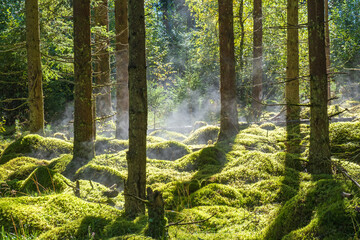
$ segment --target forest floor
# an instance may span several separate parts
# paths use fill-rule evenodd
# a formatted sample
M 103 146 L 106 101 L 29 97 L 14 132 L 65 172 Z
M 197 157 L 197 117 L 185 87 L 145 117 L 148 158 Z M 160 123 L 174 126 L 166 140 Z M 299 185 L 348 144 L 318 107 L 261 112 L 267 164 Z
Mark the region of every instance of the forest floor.
M 301 123 L 301 157 L 285 153 L 286 129 L 271 123 L 257 124 L 241 124 L 242 128 L 234 139 L 228 142 L 215 143 L 219 127 L 204 124 L 187 135 L 164 130 L 153 131 L 148 137 L 147 186 L 162 192 L 165 200 L 166 216 L 168 223 L 198 223 L 181 225 L 177 224 L 167 227 L 168 239 L 354 239 L 358 239 L 360 234 L 360 190 L 347 176 L 360 180 L 360 121 L 331 123 L 330 128 L 331 149 L 334 166 L 333 175 L 314 175 L 307 173 L 306 168 L 309 140 L 309 126 Z M 75 196 L 76 183 L 64 177 L 62 173 L 72 158 L 72 142 L 66 135 L 57 133 L 50 137 L 17 133 L 10 135 L 2 135 L 0 142 L 0 239 L 148 239 L 145 235 L 148 219 L 146 214 L 132 221 L 125 218 L 123 209 L 124 205 L 123 184 L 127 174 L 126 152 L 128 141 L 98 136 L 96 142 L 96 157 L 77 171 L 76 176 L 79 180 L 80 196 Z M 302 161 L 301 171 L 291 168 L 291 161 Z M 354 110 L 351 117 L 360 117 Z

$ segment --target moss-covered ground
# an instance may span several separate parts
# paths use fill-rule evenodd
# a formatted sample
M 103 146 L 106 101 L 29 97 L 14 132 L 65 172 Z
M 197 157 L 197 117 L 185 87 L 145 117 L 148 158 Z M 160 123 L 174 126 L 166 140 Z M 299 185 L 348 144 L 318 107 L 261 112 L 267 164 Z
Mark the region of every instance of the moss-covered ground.
M 285 145 L 286 133 L 284 128 L 273 124 L 245 125 L 236 137 L 227 142 L 215 143 L 219 127 L 206 125 L 185 136 L 179 133 L 164 131 L 153 132 L 148 138 L 147 185 L 162 192 L 165 200 L 166 216 L 168 223 L 178 223 L 167 228 L 167 238 L 172 239 L 316 239 L 360 239 L 360 191 L 339 169 L 344 168 L 355 180 L 360 180 L 360 122 L 353 123 L 332 123 L 330 127 L 330 136 L 334 167 L 334 175 L 312 175 L 306 172 L 306 160 L 309 130 L 307 125 L 302 125 L 301 143 L 303 152 L 300 156 L 285 154 Z M 97 156 L 77 171 L 75 178 L 78 182 L 67 179 L 63 174 L 72 158 L 70 142 L 53 138 L 46 138 L 36 135 L 27 135 L 11 142 L 1 141 L 0 172 L 0 239 L 151 239 L 144 236 L 148 220 L 146 215 L 131 220 L 125 219 L 123 188 L 127 173 L 126 152 L 129 142 L 106 138 L 98 138 L 96 142 Z M 296 161 L 300 162 L 301 169 L 292 169 Z

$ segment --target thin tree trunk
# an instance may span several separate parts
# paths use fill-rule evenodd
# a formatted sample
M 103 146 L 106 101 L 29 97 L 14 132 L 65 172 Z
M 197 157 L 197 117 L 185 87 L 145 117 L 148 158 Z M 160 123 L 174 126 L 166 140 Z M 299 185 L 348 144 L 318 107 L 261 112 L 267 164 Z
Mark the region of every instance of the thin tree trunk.
M 244 25 L 245 20 L 243 19 L 244 9 L 244 0 L 240 0 L 239 14 L 240 28 L 240 59 L 239 61 L 240 71 L 243 71 L 244 63 L 244 58 L 243 54 L 244 50 L 245 30 Z
M 326 60 L 327 75 L 328 87 L 328 98 L 331 98 L 331 80 L 330 73 L 329 75 L 331 69 L 330 54 L 330 39 L 329 20 L 329 13 L 328 0 L 324 0 L 325 6 L 325 42 Z M 328 101 L 328 105 L 331 105 L 331 101 Z
M 94 63 L 95 71 L 95 80 L 96 86 L 95 90 L 96 94 L 96 114 L 101 117 L 108 116 L 112 114 L 111 93 L 110 70 L 109 38 L 103 32 L 99 31 L 95 35 L 95 65 Z M 94 10 L 95 16 L 95 26 L 98 27 L 105 28 L 107 33 L 109 29 L 108 8 L 108 0 L 101 0 L 96 3 Z
M 254 0 L 253 19 L 254 19 L 253 34 L 253 77 L 252 100 L 252 120 L 255 121 L 259 120 L 262 110 L 261 100 L 262 90 L 263 63 L 262 56 L 262 37 L 263 33 L 262 26 L 262 0 Z
M 327 103 L 328 99 L 327 88 L 327 78 L 325 48 L 324 15 L 324 0 L 308 0 L 308 13 L 309 35 L 309 49 L 310 71 L 310 99 L 311 103 L 310 120 L 310 143 L 308 168 L 311 173 L 322 173 L 331 174 L 331 163 L 329 141 L 329 124 L 327 112 Z
M 147 93 L 146 70 L 145 43 L 145 31 L 144 0 L 128 0 L 128 7 L 129 31 L 129 113 L 129 149 L 127 154 L 128 172 L 128 176 L 125 190 L 128 195 L 125 195 L 125 214 L 133 218 L 139 214 L 145 213 L 145 206 L 143 202 L 136 200 L 130 196 L 133 195 L 145 200 L 146 176 L 146 144 L 147 122 Z
M 117 84 L 116 91 L 116 139 L 128 139 L 129 115 L 129 102 L 128 79 L 128 63 L 129 59 L 128 54 L 128 26 L 127 11 L 128 7 L 127 4 L 127 0 L 115 0 L 115 18 L 116 40 L 116 80 Z
M 38 0 L 25 0 L 26 20 L 26 38 L 28 74 L 28 80 L 29 98 L 28 98 L 30 114 L 30 124 L 29 128 L 31 133 L 37 133 L 42 135 L 44 132 L 44 104 L 43 99 L 42 78 L 40 46 L 40 32 L 39 15 Z
M 94 157 L 94 147 L 93 124 L 92 99 L 92 81 L 91 58 L 90 35 L 90 0 L 74 0 L 73 5 L 74 27 L 74 71 L 75 75 L 74 112 L 74 160 L 80 165 Z
M 299 98 L 299 45 L 298 22 L 298 7 L 299 5 L 298 0 L 288 0 L 287 3 L 287 56 L 286 83 L 285 87 L 286 107 L 286 116 L 287 138 L 287 152 L 290 153 L 300 154 L 300 107 L 298 106 L 300 101 Z M 293 167 L 297 167 L 298 163 L 294 163 Z
M 234 136 L 238 133 L 238 122 L 236 98 L 236 84 L 234 46 L 233 16 L 233 0 L 218 0 L 219 10 L 219 29 L 220 51 L 220 86 L 221 102 L 220 131 L 218 141 L 226 140 Z

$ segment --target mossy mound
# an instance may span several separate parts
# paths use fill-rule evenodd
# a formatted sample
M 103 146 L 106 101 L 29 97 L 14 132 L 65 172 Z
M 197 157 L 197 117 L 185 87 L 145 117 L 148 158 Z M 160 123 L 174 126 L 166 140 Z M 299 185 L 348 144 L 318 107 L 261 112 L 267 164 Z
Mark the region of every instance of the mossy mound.
M 356 123 L 348 122 L 344 122 L 342 123 L 334 123 L 330 124 L 329 132 L 330 142 L 330 146 L 332 154 L 342 158 L 352 159 L 354 157 L 353 161 L 359 161 L 360 159 L 359 153 L 360 145 L 360 122 L 354 122 Z
M 41 159 L 51 159 L 59 156 L 62 154 L 67 154 L 72 152 L 72 144 L 62 140 L 54 138 L 45 138 L 35 134 L 31 134 L 25 136 L 18 139 L 12 143 L 5 149 L 0 158 L 0 165 L 8 161 L 13 158 L 20 156 L 26 156 Z
M 64 182 L 68 180 L 60 174 L 52 170 L 45 166 L 41 166 L 37 168 L 22 182 L 20 189 L 21 192 L 30 193 L 35 193 L 33 192 L 40 194 L 42 193 L 59 192 L 63 191 L 67 186 Z
M 221 149 L 217 147 L 207 147 L 198 151 L 185 156 L 182 158 L 175 161 L 175 167 L 181 171 L 189 171 L 198 170 L 203 167 L 207 165 L 214 165 L 221 166 L 225 164 L 227 160 L 225 152 Z
M 194 132 L 185 140 L 184 141 L 185 144 L 190 145 L 203 144 L 207 144 L 209 141 L 214 142 L 216 141 L 218 136 L 219 130 L 220 128 L 216 126 L 214 126 L 208 125 L 210 126 L 205 126 L 198 129 Z
M 186 136 L 180 133 L 172 131 L 164 130 L 157 130 L 152 132 L 148 135 L 151 136 L 160 137 L 167 140 L 182 141 L 186 139 Z
M 286 135 L 284 129 L 276 129 L 272 131 L 269 131 L 261 128 L 256 125 L 253 125 L 239 132 L 234 141 L 234 146 L 233 150 L 242 150 L 240 146 L 244 146 L 248 150 L 255 150 L 262 151 L 266 153 L 274 153 L 281 150 L 285 150 L 285 145 L 284 143 Z
M 272 123 L 264 123 L 260 125 L 260 128 L 266 130 L 274 130 L 276 129 L 276 125 Z
M 149 144 L 147 146 L 147 157 L 152 159 L 167 160 L 175 160 L 180 158 L 190 153 L 191 151 L 185 144 L 175 141 L 165 141 L 165 142 Z
M 128 140 L 122 140 L 106 138 L 98 138 L 95 143 L 95 151 L 97 155 L 108 153 L 106 154 L 112 153 L 116 153 L 120 151 L 124 150 L 128 148 Z
M 322 179 L 322 180 L 303 183 L 301 188 L 297 195 L 287 202 L 280 210 L 272 223 L 268 227 L 264 238 L 267 239 L 351 239 L 354 235 L 354 229 L 351 222 L 358 222 L 360 219 L 359 215 L 355 214 L 356 209 L 350 210 L 350 200 L 344 199 L 341 195 L 345 186 L 341 183 L 332 179 Z
M 208 125 L 207 122 L 203 121 L 196 121 L 193 125 L 193 131 L 194 131 L 202 127 L 204 127 Z
M 124 182 L 125 176 L 115 169 L 111 167 L 99 165 L 91 163 L 88 164 L 81 168 L 76 172 L 75 179 L 92 180 L 92 181 L 100 183 L 108 187 L 112 186 L 112 185 L 116 184 L 117 186 L 122 188 Z
M 242 206 L 244 202 L 243 195 L 236 189 L 230 186 L 219 184 L 214 183 L 206 186 L 198 190 L 190 195 L 191 200 L 191 204 L 193 207 L 198 206 L 205 206 L 224 205 L 234 207 L 238 207 Z
M 45 166 L 49 164 L 49 162 L 45 160 L 39 160 L 34 158 L 26 157 L 20 157 L 13 159 L 2 165 L 0 165 L 0 180 L 15 180 L 13 179 L 23 180 L 27 178 L 31 172 L 39 166 Z
M 23 228 L 32 231 L 36 231 L 41 234 L 38 239 L 87 239 L 93 235 L 98 239 L 107 239 L 113 236 L 135 233 L 144 227 L 144 222 L 128 221 L 121 217 L 122 212 L 104 204 L 86 202 L 69 194 L 57 194 L 40 197 L 0 198 L 0 225 L 4 227 L 5 232 L 15 233 L 14 224 L 19 232 Z
M 160 143 L 165 141 L 167 140 L 161 137 L 155 136 L 147 136 L 146 141 L 147 139 L 147 143 Z

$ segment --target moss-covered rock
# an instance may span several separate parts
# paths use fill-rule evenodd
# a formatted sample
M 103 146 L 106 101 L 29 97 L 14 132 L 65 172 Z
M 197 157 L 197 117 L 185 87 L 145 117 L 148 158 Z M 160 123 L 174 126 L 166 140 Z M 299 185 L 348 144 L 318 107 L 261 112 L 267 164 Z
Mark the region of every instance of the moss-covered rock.
M 214 183 L 206 186 L 198 190 L 190 195 L 191 199 L 191 204 L 193 207 L 198 206 L 205 206 L 224 205 L 234 207 L 239 207 L 243 205 L 244 201 L 242 194 L 236 189 L 230 186 L 219 184 Z
M 190 153 L 191 151 L 185 144 L 175 141 L 165 141 L 165 142 L 150 144 L 147 145 L 147 157 L 149 158 L 163 160 L 175 160 L 184 156 Z
M 202 144 L 206 144 L 210 141 L 215 142 L 217 139 L 219 131 L 219 128 L 220 127 L 208 125 L 210 126 L 205 126 L 198 129 L 194 132 L 183 142 L 188 145 Z
M 102 137 L 103 138 L 98 138 L 95 143 L 95 150 L 97 155 L 108 153 L 106 154 L 112 153 L 116 153 L 120 151 L 124 150 L 128 148 L 128 140 L 122 140 L 106 138 Z
M 67 186 L 64 182 L 68 180 L 60 174 L 52 170 L 45 166 L 41 166 L 37 168 L 22 182 L 20 189 L 21 192 L 30 193 L 35 193 L 42 194 L 40 193 L 60 192 L 64 190 Z
M 290 200 L 282 207 L 274 221 L 268 227 L 265 237 L 267 239 L 351 239 L 354 235 L 354 228 L 348 223 L 353 221 L 350 211 L 346 211 L 348 200 L 344 200 L 341 195 L 343 189 L 343 185 L 335 180 L 329 179 L 319 180 L 319 181 L 304 183 L 298 194 Z M 360 219 L 357 215 L 356 219 Z
M 330 142 L 330 146 L 332 154 L 342 158 L 352 159 L 354 161 L 359 161 L 360 159 L 359 153 L 360 145 L 360 122 L 344 122 L 340 123 L 334 123 L 330 124 L 329 132 Z M 353 159 L 351 158 L 356 157 Z
M 115 169 L 111 167 L 99 165 L 93 163 L 89 163 L 78 170 L 74 178 L 76 179 L 91 180 L 102 184 L 108 187 L 109 187 L 115 184 L 119 187 L 117 188 L 122 188 L 124 182 L 125 176 Z
M 182 141 L 186 139 L 186 136 L 180 133 L 172 131 L 164 130 L 157 130 L 152 132 L 148 135 L 151 136 L 160 137 L 167 140 Z
M 5 149 L 0 158 L 0 164 L 5 163 L 13 158 L 20 156 L 25 156 L 42 159 L 51 159 L 59 156 L 62 154 L 67 154 L 72 152 L 72 144 L 62 140 L 54 138 L 45 138 L 35 134 L 31 134 L 25 136 L 18 139 L 12 143 Z
M 264 123 L 260 125 L 260 128 L 266 130 L 274 130 L 276 129 L 276 125 L 272 123 Z
M 85 201 L 68 194 L 56 194 L 39 197 L 0 198 L 0 224 L 6 232 L 15 233 L 14 224 L 19 232 L 23 227 L 30 231 L 36 231 L 41 234 L 38 239 L 69 239 L 73 238 L 82 239 L 88 239 L 90 229 L 90 235 L 94 232 L 96 236 L 103 236 L 105 225 L 109 224 L 113 219 L 117 219 L 120 216 L 121 212 L 113 208 L 103 204 L 91 203 Z M 132 226 L 129 223 L 127 227 Z M 122 228 L 120 225 L 116 227 Z
M 13 179 L 23 180 L 27 178 L 31 172 L 39 166 L 45 166 L 49 164 L 49 162 L 45 160 L 39 160 L 34 158 L 26 157 L 20 157 L 13 159 L 2 165 L 0 165 L 0 180 L 15 180 Z
M 176 160 L 175 164 L 176 168 L 182 171 L 189 171 L 198 170 L 203 167 L 207 165 L 216 165 L 221 166 L 225 164 L 227 160 L 225 152 L 221 149 L 217 147 L 207 147 L 198 151 L 190 154 L 183 157 L 183 158 Z

